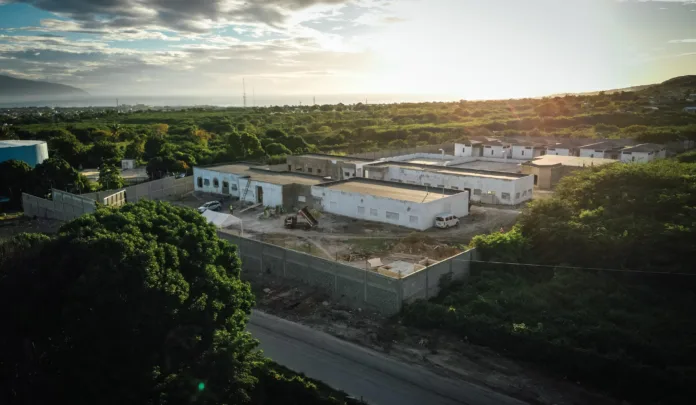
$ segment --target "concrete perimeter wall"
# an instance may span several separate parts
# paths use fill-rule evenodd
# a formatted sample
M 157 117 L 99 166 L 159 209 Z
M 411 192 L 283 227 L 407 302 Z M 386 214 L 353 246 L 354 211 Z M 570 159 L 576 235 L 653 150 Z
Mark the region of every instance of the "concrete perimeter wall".
M 401 280 L 389 277 L 373 272 L 364 270 L 337 262 L 328 260 L 254 240 L 219 232 L 220 237 L 225 239 L 238 246 L 242 262 L 243 272 L 267 273 L 280 277 L 297 280 L 310 285 L 316 286 L 332 294 L 335 299 L 344 301 L 354 307 L 369 307 L 387 315 L 398 313 L 401 309 Z
M 320 288 L 329 293 L 337 300 L 341 300 L 355 307 L 369 307 L 387 315 L 399 313 L 404 303 L 410 303 L 418 299 L 427 299 L 435 297 L 440 292 L 440 281 L 442 277 L 454 279 L 466 279 L 469 275 L 471 260 L 475 260 L 475 248 L 434 264 L 420 271 L 399 279 L 385 276 L 375 272 L 362 269 L 261 242 L 218 231 L 219 236 L 238 246 L 242 265 L 243 272 L 266 273 L 279 277 L 297 280 Z
M 94 212 L 96 208 L 95 201 L 84 197 L 53 189 L 52 194 L 52 200 L 45 199 L 28 194 L 23 193 L 23 206 L 25 215 L 31 217 L 37 217 L 53 219 L 64 221 L 70 221 L 84 214 L 90 213 Z
M 443 276 L 449 277 L 453 280 L 460 280 L 468 278 L 470 272 L 471 260 L 476 260 L 476 252 L 474 248 L 467 251 L 431 265 L 420 271 L 407 275 L 400 280 L 402 283 L 402 298 L 404 303 L 410 303 L 418 299 L 429 299 L 435 297 L 440 291 L 440 281 Z
M 172 196 L 180 196 L 190 192 L 194 191 L 194 177 L 189 176 L 182 178 L 168 177 L 127 187 L 123 189 L 108 190 L 84 194 L 82 196 L 98 201 L 103 204 L 108 205 L 122 205 L 120 195 L 115 195 L 124 190 L 126 202 L 134 203 L 142 199 L 156 200 Z
M 440 154 L 439 149 L 443 149 L 446 154 L 454 154 L 454 143 L 449 142 L 437 145 L 426 145 L 418 147 L 398 149 L 387 150 L 354 154 L 346 155 L 348 157 L 377 160 L 383 158 L 421 153 L 429 153 Z

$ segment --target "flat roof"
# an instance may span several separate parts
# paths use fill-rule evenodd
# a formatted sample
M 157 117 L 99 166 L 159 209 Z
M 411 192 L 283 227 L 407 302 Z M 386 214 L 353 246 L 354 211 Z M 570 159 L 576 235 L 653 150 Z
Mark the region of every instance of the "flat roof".
M 370 167 L 383 166 L 408 167 L 413 168 L 420 168 L 427 171 L 464 176 L 494 178 L 506 180 L 514 180 L 528 176 L 529 175 L 518 173 L 513 173 L 498 171 L 489 171 L 485 170 L 469 169 L 453 166 L 440 166 L 407 162 L 396 162 L 388 161 L 373 164 L 366 167 L 368 171 Z
M 647 143 L 643 144 L 640 144 L 635 146 L 629 147 L 623 149 L 622 152 L 652 152 L 659 151 L 665 148 L 665 146 L 657 144 L 651 143 Z
M 482 160 L 477 160 L 461 163 L 448 165 L 448 168 L 455 168 L 473 170 L 479 170 L 489 172 L 494 172 L 513 173 L 517 174 L 521 173 L 520 163 L 498 162 Z
M 617 160 L 601 158 L 580 157 L 572 156 L 544 155 L 524 164 L 541 167 L 542 166 L 553 166 L 558 165 L 576 167 L 584 167 L 599 166 L 607 164 L 616 163 Z
M 353 157 L 340 155 L 321 154 L 315 153 L 310 153 L 306 154 L 291 156 L 294 158 L 308 157 L 326 160 L 336 160 L 348 162 L 358 162 L 356 163 L 371 162 L 375 159 Z
M 46 142 L 45 141 L 35 140 L 3 140 L 1 141 L 0 142 L 0 148 L 5 148 L 25 146 L 30 146 L 34 145 L 45 144 Z
M 243 177 L 247 176 L 256 181 L 279 185 L 297 184 L 308 185 L 315 185 L 323 182 L 322 178 L 318 177 L 287 172 L 279 172 L 266 169 L 252 167 L 248 165 L 238 164 L 230 164 L 228 165 L 210 166 L 197 168 L 224 173 L 234 174 Z
M 352 179 L 326 183 L 319 186 L 333 189 L 338 191 L 370 195 L 404 201 L 420 203 L 427 203 L 451 196 L 463 192 L 453 190 L 445 189 L 444 195 L 442 188 L 429 187 L 400 183 L 396 183 L 363 178 L 352 178 Z

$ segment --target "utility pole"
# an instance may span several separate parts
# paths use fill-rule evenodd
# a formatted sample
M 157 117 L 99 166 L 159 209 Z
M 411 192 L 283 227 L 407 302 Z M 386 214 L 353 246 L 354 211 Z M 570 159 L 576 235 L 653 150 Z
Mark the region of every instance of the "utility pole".
M 246 108 L 247 106 L 247 97 L 245 87 L 245 80 L 243 77 L 243 107 Z

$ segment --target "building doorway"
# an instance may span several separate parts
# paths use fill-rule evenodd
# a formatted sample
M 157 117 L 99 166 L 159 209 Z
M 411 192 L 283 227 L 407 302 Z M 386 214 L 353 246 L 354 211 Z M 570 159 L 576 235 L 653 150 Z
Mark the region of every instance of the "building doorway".
M 223 181 L 222 190 L 222 194 L 227 195 L 229 194 L 229 182 L 227 181 Z
M 256 202 L 259 203 L 263 204 L 263 189 L 261 186 L 257 186 L 256 189 Z
M 534 185 L 538 185 L 538 175 L 534 174 Z

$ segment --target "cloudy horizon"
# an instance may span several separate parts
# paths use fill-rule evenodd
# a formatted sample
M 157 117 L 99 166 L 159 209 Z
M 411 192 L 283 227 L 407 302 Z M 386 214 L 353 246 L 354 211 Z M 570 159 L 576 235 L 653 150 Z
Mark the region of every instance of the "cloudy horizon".
M 533 97 L 556 93 L 593 91 L 661 82 L 672 77 L 696 73 L 696 1 L 568 0 L 486 0 L 211 0 L 196 2 L 181 0 L 0 0 L 0 74 L 71 85 L 98 96 L 118 94 L 158 96 L 227 96 L 240 94 L 244 77 L 248 93 L 284 95 L 309 94 L 438 94 L 444 97 L 475 99 Z

